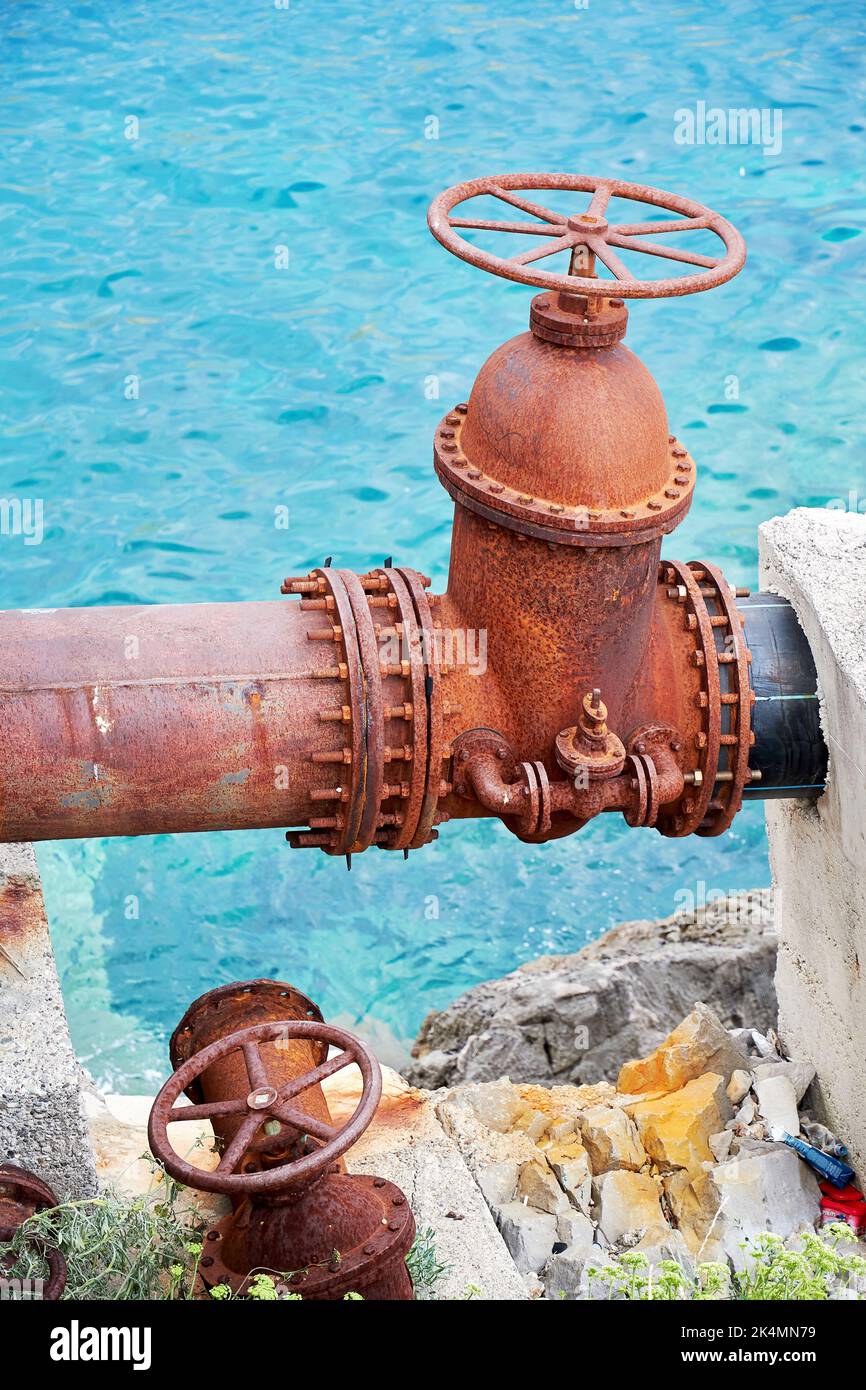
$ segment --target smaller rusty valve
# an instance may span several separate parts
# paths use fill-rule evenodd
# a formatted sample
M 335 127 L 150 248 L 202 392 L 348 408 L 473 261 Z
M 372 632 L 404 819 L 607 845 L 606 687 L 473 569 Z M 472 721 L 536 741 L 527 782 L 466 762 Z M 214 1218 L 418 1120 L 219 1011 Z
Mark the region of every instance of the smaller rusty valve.
M 213 1286 L 225 1283 L 238 1293 L 256 1270 L 284 1272 L 288 1286 L 307 1300 L 337 1300 L 354 1291 L 368 1300 L 410 1300 L 413 1287 L 404 1261 L 415 1235 L 414 1219 L 402 1191 L 382 1178 L 347 1174 L 338 1160 L 371 1123 L 381 1096 L 381 1072 L 375 1057 L 361 1041 L 344 1031 L 317 1021 L 280 1019 L 253 1025 L 218 1039 L 184 1061 L 158 1093 L 150 1114 L 148 1133 L 152 1153 L 179 1183 L 231 1197 L 235 1210 L 206 1232 L 200 1268 L 199 1296 L 206 1297 Z M 210 1119 L 216 1129 L 230 1121 L 235 1129 L 213 1172 L 197 1168 L 176 1153 L 168 1139 L 167 1124 Z M 302 1096 L 351 1063 L 360 1069 L 364 1088 L 354 1112 L 343 1126 L 336 1126 L 304 1109 Z M 275 1081 L 264 1060 L 268 1052 L 301 1043 L 339 1052 L 289 1080 Z M 245 1076 L 233 1095 L 178 1107 L 175 1102 L 206 1075 L 213 1079 L 225 1062 L 235 1063 L 242 1055 Z M 251 1149 L 260 1131 L 281 1136 L 281 1156 Z
M 289 983 L 265 979 L 247 981 L 231 983 L 206 992 L 190 1005 L 170 1038 L 169 1055 L 174 1070 L 210 1044 L 253 1024 L 290 1019 L 325 1022 L 316 1004 Z M 264 1044 L 261 1050 L 271 1084 L 277 1087 L 313 1069 L 327 1058 L 328 1044 L 309 1038 L 282 1038 L 273 1044 Z M 248 1078 L 242 1053 L 225 1057 L 184 1088 L 193 1104 L 221 1101 L 235 1096 Z M 248 1147 L 244 1160 L 245 1172 L 262 1165 L 282 1161 L 292 1155 L 286 1144 L 286 1131 L 269 1135 L 263 1127 Z M 330 1114 L 320 1085 L 307 1089 L 298 1104 L 316 1120 L 330 1122 Z M 218 1142 L 224 1147 L 232 1142 L 241 1121 L 226 1114 L 215 1118 L 212 1125 Z
M 555 756 L 559 767 L 572 777 L 576 789 L 584 788 L 589 780 L 615 777 L 621 773 L 625 764 L 626 752 L 621 740 L 607 726 L 607 707 L 602 701 L 600 688 L 595 688 L 584 696 L 579 724 L 560 731 L 555 741 Z
M 9 1162 L 0 1165 L 0 1244 L 11 1241 L 17 1229 L 36 1212 L 56 1207 L 59 1201 L 50 1187 L 33 1173 Z M 35 1238 L 28 1243 L 48 1264 L 49 1278 L 43 1285 L 40 1297 L 42 1301 L 58 1301 L 67 1283 L 67 1262 L 60 1251 Z M 7 1278 L 13 1265 L 13 1257 L 8 1254 L 0 1258 L 0 1274 Z

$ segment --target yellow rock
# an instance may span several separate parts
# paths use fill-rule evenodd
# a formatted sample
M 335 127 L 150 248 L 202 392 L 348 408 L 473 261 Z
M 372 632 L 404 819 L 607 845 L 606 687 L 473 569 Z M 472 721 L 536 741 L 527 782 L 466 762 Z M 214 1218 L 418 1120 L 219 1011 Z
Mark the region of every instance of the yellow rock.
M 719 1208 L 720 1195 L 709 1173 L 691 1174 L 686 1169 L 678 1169 L 662 1176 L 662 1186 L 677 1229 L 681 1232 L 691 1253 L 696 1255 L 700 1252 L 702 1259 L 709 1259 L 705 1246 Z
M 695 1176 L 703 1174 L 702 1163 L 715 1161 L 708 1143 L 709 1137 L 718 1133 L 731 1115 L 731 1108 L 725 1092 L 725 1077 L 716 1073 L 709 1072 L 667 1096 L 642 1102 L 634 1106 L 631 1113 L 644 1147 L 649 1155 L 662 1169 L 683 1168 Z
M 583 1112 L 579 1118 L 581 1139 L 590 1159 L 593 1174 L 598 1175 L 616 1169 L 638 1170 L 644 1165 L 647 1156 L 634 1124 L 622 1108 L 601 1104 Z
M 516 1199 L 538 1210 L 552 1214 L 569 1210 L 570 1204 L 555 1175 L 545 1161 L 541 1159 L 531 1161 L 523 1165 L 520 1171 L 516 1195 Z
M 618 1170 L 606 1173 L 597 1180 L 597 1213 L 600 1229 L 609 1242 L 615 1243 L 627 1233 L 656 1230 L 665 1225 L 659 1199 L 659 1189 L 656 1182 L 647 1174 Z
M 708 1072 L 721 1073 L 727 1083 L 736 1069 L 749 1069 L 748 1059 L 740 1047 L 735 1043 L 716 1015 L 705 1004 L 699 1003 L 695 1008 L 647 1058 L 624 1063 L 619 1075 L 617 1089 L 621 1093 L 672 1092 Z

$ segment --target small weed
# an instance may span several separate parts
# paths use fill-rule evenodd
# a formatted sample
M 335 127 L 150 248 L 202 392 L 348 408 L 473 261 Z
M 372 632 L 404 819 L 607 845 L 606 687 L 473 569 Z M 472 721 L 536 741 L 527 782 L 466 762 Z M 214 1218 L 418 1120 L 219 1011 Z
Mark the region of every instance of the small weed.
M 435 1232 L 429 1227 L 417 1233 L 415 1240 L 406 1258 L 406 1263 L 413 1283 L 416 1300 L 429 1301 L 435 1297 L 435 1287 L 452 1268 L 438 1259 L 435 1244 Z
M 148 1193 L 132 1201 L 108 1190 L 96 1197 L 70 1201 L 33 1215 L 18 1229 L 8 1243 L 0 1246 L 0 1257 L 12 1257 L 6 1274 L 10 1278 L 43 1278 L 45 1265 L 30 1243 L 34 1238 L 61 1251 L 69 1268 L 64 1300 L 182 1300 L 192 1295 L 202 1249 L 200 1241 L 202 1223 L 195 1208 L 180 1209 L 180 1199 L 185 1190 L 159 1167 L 154 1166 L 154 1181 Z
M 741 1244 L 748 1256 L 745 1270 L 732 1274 L 724 1263 L 702 1263 L 691 1274 L 675 1260 L 662 1260 L 653 1271 L 644 1253 L 632 1251 L 611 1258 L 603 1267 L 587 1267 L 591 1293 L 599 1284 L 609 1299 L 648 1301 L 732 1299 L 738 1301 L 769 1300 L 827 1300 L 836 1289 L 853 1288 L 861 1298 L 866 1282 L 866 1259 L 841 1247 L 857 1239 L 847 1224 L 834 1223 L 820 1232 L 803 1232 L 795 1248 L 789 1248 L 779 1236 L 767 1232 Z

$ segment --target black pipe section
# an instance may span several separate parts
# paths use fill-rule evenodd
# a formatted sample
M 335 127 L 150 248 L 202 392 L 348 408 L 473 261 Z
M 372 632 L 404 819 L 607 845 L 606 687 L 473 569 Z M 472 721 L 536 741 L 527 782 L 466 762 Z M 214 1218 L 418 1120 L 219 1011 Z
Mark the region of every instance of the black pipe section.
M 820 725 L 816 669 L 809 646 L 791 603 L 776 594 L 760 592 L 736 602 L 744 617 L 746 643 L 752 654 L 751 680 L 756 699 L 752 713 L 755 743 L 750 752 L 749 767 L 761 772 L 761 780 L 744 790 L 744 799 L 818 798 L 826 784 L 828 753 Z

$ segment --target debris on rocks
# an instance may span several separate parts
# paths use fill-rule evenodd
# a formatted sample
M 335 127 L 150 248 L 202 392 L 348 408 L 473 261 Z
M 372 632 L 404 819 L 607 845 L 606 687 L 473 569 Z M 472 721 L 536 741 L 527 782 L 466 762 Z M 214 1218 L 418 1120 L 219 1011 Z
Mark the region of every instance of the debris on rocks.
M 851 1182 L 853 1171 L 841 1161 L 846 1151 L 833 1132 L 798 1109 L 806 1103 L 815 1074 L 811 1064 L 786 1058 L 774 1030 L 726 1029 L 713 1010 L 701 1002 L 648 1055 L 620 1066 L 617 1083 L 547 1086 L 499 1080 L 466 1083 L 437 1093 L 438 1118 L 463 1152 L 531 1296 L 573 1299 L 612 1296 L 604 1284 L 594 1291 L 594 1277 L 613 1257 L 642 1255 L 651 1278 L 674 1262 L 689 1276 L 698 1265 L 720 1268 L 720 1288 L 729 1289 L 730 1271 L 742 1272 L 749 1243 L 766 1235 L 791 1245 L 830 1220 L 844 1221 L 858 1234 L 866 1233 L 866 1200 Z M 842 1179 L 837 1186 L 819 1185 L 813 1167 L 821 1177 Z
M 793 1149 L 821 1178 L 840 1190 L 850 1184 L 855 1177 L 854 1170 L 841 1160 L 816 1148 L 787 1131 L 780 1128 L 773 1131 L 773 1136 Z
M 866 1236 L 866 1201 L 861 1191 L 851 1184 L 840 1189 L 823 1180 L 819 1185 L 822 1195 L 820 1205 L 820 1226 L 824 1226 L 839 1222 L 847 1224 L 860 1239 Z
M 839 1158 L 846 1158 L 848 1154 L 848 1148 L 842 1141 L 838 1139 L 828 1127 L 804 1115 L 801 1119 L 801 1132 L 810 1144 L 826 1153 L 830 1153 Z

